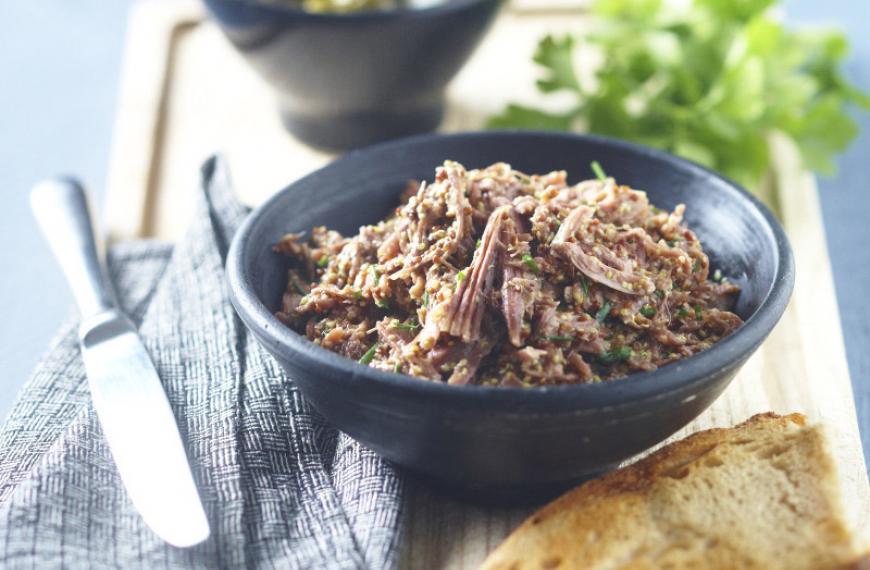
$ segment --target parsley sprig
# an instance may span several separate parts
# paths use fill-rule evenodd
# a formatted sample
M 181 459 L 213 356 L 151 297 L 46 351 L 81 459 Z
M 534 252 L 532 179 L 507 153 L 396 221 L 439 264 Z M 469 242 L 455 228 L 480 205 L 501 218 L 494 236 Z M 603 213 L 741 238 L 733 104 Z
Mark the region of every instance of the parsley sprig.
M 514 104 L 490 121 L 490 127 L 566 130 L 581 130 L 623 138 L 664 149 L 720 171 L 750 187 L 756 187 L 769 164 L 768 134 L 781 131 L 795 141 L 808 168 L 827 174 L 834 172 L 833 158 L 848 147 L 859 131 L 848 113 L 850 105 L 870 109 L 870 97 L 845 80 L 841 68 L 849 47 L 845 35 L 835 30 L 798 30 L 785 26 L 772 12 L 781 0 L 695 0 L 681 4 L 657 0 L 597 0 L 593 11 L 600 21 L 582 36 L 545 37 L 539 44 L 533 59 L 544 71 L 537 85 L 541 93 L 573 94 L 573 102 L 558 113 Z M 580 76 L 575 51 L 589 48 L 601 51 L 602 62 L 592 81 Z

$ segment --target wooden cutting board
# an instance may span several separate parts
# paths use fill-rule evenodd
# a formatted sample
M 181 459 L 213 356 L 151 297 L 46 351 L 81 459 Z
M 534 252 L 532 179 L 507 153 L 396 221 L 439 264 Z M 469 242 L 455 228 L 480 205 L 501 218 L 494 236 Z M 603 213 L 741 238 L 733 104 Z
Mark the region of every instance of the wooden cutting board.
M 107 219 L 113 239 L 145 237 L 177 238 L 185 229 L 198 181 L 198 164 L 216 151 L 227 157 L 241 199 L 254 206 L 292 181 L 335 158 L 300 144 L 283 131 L 268 87 L 248 68 L 197 4 L 190 1 L 147 0 L 135 6 L 131 15 L 109 177 Z M 814 177 L 801 169 L 793 147 L 775 138 L 773 175 L 762 191 L 779 212 L 794 247 L 798 271 L 794 297 L 777 329 L 714 405 L 674 438 L 713 426 L 731 426 L 760 411 L 801 412 L 829 426 L 850 520 L 856 529 L 870 529 L 870 494 Z M 575 32 L 590 24 L 579 0 L 518 0 L 503 13 L 478 52 L 451 86 L 449 112 L 442 129 L 448 131 L 479 129 L 487 115 L 501 109 L 507 101 L 536 102 L 531 55 L 538 38 L 547 33 Z M 412 483 L 402 557 L 402 568 L 474 568 L 532 509 L 497 509 L 476 507 L 449 500 Z

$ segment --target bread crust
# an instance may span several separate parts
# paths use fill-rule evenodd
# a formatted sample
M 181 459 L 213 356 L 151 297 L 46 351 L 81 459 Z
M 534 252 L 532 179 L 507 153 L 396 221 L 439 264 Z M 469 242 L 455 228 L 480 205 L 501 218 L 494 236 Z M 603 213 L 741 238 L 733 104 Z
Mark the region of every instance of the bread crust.
M 804 570 L 864 569 L 869 562 L 858 557 L 842 514 L 835 469 L 821 428 L 808 425 L 802 414 L 781 415 L 762 413 L 730 429 L 708 429 L 666 446 L 634 464 L 584 484 L 539 510 L 523 523 L 487 559 L 481 567 L 488 570 L 515 570 L 546 568 L 597 570 L 621 570 L 655 568 L 685 569 L 702 568 L 711 570 L 741 568 Z

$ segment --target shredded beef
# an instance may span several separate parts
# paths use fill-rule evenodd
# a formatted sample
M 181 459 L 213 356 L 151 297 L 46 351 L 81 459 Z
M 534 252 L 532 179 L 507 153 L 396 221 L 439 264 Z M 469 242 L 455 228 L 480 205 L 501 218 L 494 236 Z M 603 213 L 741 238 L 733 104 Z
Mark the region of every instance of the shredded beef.
M 325 228 L 314 228 L 306 241 L 301 234 L 289 234 L 272 249 L 292 260 L 279 319 L 317 344 L 380 369 L 453 384 L 524 386 L 599 382 L 658 367 L 705 350 L 743 324 L 732 309 L 740 288 L 720 277 L 709 279 L 709 262 L 696 235 L 683 224 L 684 204 L 667 213 L 650 204 L 645 193 L 619 184 L 611 178 L 569 185 L 564 171 L 528 176 L 503 163 L 472 172 L 449 160 L 436 170 L 435 181 L 410 184 L 393 216 L 348 238 Z

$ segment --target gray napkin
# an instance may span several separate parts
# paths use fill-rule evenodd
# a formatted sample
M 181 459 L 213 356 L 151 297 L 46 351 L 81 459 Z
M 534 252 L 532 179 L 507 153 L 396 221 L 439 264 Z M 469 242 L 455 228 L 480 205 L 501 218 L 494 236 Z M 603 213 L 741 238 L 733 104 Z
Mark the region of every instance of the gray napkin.
M 124 244 L 111 252 L 109 265 L 122 305 L 135 321 L 160 374 L 186 443 L 191 465 L 213 530 L 210 540 L 187 551 L 166 545 L 143 524 L 126 496 L 92 406 L 76 338 L 76 322 L 66 323 L 21 395 L 0 434 L 0 559 L 4 568 L 384 568 L 396 565 L 403 485 L 390 465 L 331 426 L 306 403 L 292 382 L 247 332 L 229 304 L 223 266 L 229 240 L 247 212 L 234 198 L 220 160 L 212 159 L 203 167 L 203 187 L 189 232 L 176 247 L 150 242 Z

